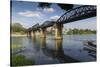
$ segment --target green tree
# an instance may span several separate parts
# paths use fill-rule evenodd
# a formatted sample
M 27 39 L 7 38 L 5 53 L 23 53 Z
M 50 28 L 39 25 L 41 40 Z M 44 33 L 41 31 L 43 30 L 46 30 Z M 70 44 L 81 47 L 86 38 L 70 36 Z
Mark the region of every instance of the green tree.
M 25 28 L 19 23 L 15 23 L 11 24 L 11 32 L 25 32 Z
M 69 34 L 71 35 L 72 34 L 96 34 L 96 30 L 84 29 L 78 29 L 74 28 L 76 29 L 68 29 L 70 30 L 66 33 Z

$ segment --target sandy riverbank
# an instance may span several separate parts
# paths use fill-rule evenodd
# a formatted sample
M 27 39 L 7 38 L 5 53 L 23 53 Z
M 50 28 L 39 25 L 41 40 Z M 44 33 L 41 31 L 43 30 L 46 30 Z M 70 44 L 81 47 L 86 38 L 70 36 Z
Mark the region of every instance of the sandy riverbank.
M 11 37 L 18 37 L 27 36 L 27 34 L 11 34 Z

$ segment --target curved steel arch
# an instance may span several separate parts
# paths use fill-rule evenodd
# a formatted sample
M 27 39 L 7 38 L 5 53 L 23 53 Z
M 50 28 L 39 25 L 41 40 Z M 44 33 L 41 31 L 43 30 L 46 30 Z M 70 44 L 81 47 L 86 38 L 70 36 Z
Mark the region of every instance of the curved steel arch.
M 34 31 L 39 30 L 40 26 L 38 23 L 36 24 L 33 26 L 32 27 L 33 32 Z
M 52 26 L 54 26 L 52 25 L 56 22 L 52 21 L 46 21 L 39 27 L 44 28 L 46 28 Z
M 84 5 L 86 6 L 81 6 L 76 8 L 72 8 L 74 9 L 69 10 L 65 13 L 58 19 L 56 23 L 62 23 L 62 24 L 71 22 L 80 20 L 92 17 L 95 17 L 96 15 L 96 6 L 88 5 Z
M 96 6 L 88 5 L 84 5 L 86 6 L 82 6 L 74 8 L 69 10 L 60 17 L 56 22 L 54 21 L 46 21 L 41 25 L 37 24 L 33 26 L 31 27 L 33 28 L 29 28 L 28 31 L 34 30 L 38 30 L 40 28 L 46 28 L 52 26 L 56 23 L 65 24 L 66 23 L 70 23 L 71 22 L 80 20 L 92 17 L 95 17 L 96 15 Z
M 31 32 L 32 30 L 31 26 L 30 28 L 27 29 L 28 32 Z

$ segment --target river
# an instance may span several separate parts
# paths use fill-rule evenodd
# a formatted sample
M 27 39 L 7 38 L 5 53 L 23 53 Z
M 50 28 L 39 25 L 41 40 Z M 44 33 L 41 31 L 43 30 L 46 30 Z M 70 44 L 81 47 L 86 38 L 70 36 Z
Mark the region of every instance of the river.
M 79 62 L 83 62 L 96 61 L 96 52 L 94 52 L 88 49 L 85 48 L 88 47 L 84 45 L 84 41 L 91 40 L 96 41 L 96 35 L 92 34 L 90 36 L 90 34 L 88 35 L 63 35 L 63 40 L 56 40 L 55 41 L 54 36 L 52 36 L 48 35 L 47 38 L 40 38 L 39 36 L 33 37 L 28 37 L 24 36 L 20 37 L 12 37 L 11 40 L 12 40 L 11 45 L 18 44 L 16 45 L 21 45 L 22 47 L 19 52 L 15 52 L 18 51 L 13 49 L 12 52 L 13 53 L 17 55 L 21 55 L 26 56 L 24 57 L 30 60 L 34 60 L 34 65 L 47 64 L 51 64 L 66 63 Z

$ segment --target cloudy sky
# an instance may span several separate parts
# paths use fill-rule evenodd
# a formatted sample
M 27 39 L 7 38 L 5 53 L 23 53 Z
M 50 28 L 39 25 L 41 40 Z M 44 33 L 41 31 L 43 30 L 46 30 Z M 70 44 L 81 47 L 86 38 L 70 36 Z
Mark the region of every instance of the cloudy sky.
M 22 1 L 24 2 L 20 1 L 12 1 L 12 8 L 11 6 L 12 10 L 12 13 L 11 11 L 12 15 L 12 23 L 20 23 L 25 27 L 27 28 L 33 26 L 31 25 L 35 25 L 37 23 L 41 24 L 45 21 L 50 20 L 55 20 L 59 18 L 65 11 L 63 10 L 58 6 L 56 5 L 58 4 L 52 4 L 50 8 L 46 8 L 42 9 L 38 7 L 38 3 L 36 2 L 28 2 Z M 70 23 L 66 24 L 64 24 L 64 27 L 67 28 L 77 28 L 88 29 L 86 28 L 90 29 L 94 29 L 92 30 L 96 29 L 96 17 L 92 17 L 94 18 L 91 18 L 83 20 Z M 75 6 L 77 6 L 76 4 Z

